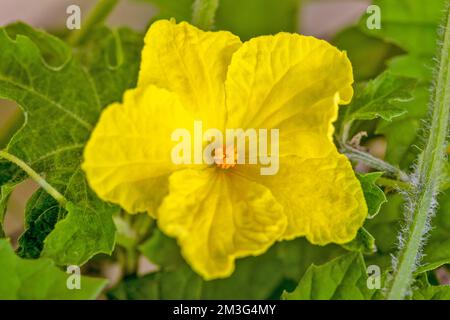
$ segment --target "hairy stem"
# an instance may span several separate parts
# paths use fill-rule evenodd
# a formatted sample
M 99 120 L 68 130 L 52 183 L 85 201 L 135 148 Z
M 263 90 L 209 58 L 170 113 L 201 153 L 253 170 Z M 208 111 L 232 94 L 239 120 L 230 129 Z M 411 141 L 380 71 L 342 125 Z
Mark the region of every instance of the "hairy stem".
M 441 49 L 436 82 L 431 105 L 431 120 L 425 148 L 418 159 L 415 175 L 414 187 L 408 200 L 408 204 L 405 208 L 407 224 L 401 235 L 405 241 L 401 244 L 399 252 L 396 258 L 395 268 L 392 280 L 388 284 L 386 292 L 386 299 L 402 300 L 408 292 L 411 284 L 413 272 L 420 262 L 424 236 L 429 229 L 429 222 L 435 210 L 436 198 L 440 183 L 440 177 L 445 160 L 446 139 L 448 132 L 449 109 L 450 103 L 450 63 L 449 59 L 450 51 L 450 20 L 447 13 L 447 20 L 443 43 Z
M 35 171 L 22 160 L 4 150 L 0 150 L 0 158 L 3 158 L 15 164 L 23 170 L 28 174 L 30 178 L 37 182 L 41 187 L 64 207 L 67 201 L 65 197 L 60 193 L 43 178 Z
M 80 29 L 73 32 L 69 37 L 68 41 L 72 46 L 76 46 L 82 44 L 90 34 L 93 28 L 97 25 L 104 22 L 110 13 L 115 7 L 118 4 L 119 0 L 99 0 L 95 6 L 90 12 L 86 19 L 82 24 Z
M 219 5 L 219 0 L 195 0 L 193 6 L 193 10 L 192 23 L 198 27 L 204 30 L 210 30 L 214 23 L 214 19 L 217 9 Z
M 387 173 L 396 177 L 400 180 L 404 182 L 409 182 L 409 176 L 404 172 L 398 168 L 366 152 L 357 149 L 345 143 L 342 147 L 342 151 L 349 159 L 362 162 L 377 170 Z

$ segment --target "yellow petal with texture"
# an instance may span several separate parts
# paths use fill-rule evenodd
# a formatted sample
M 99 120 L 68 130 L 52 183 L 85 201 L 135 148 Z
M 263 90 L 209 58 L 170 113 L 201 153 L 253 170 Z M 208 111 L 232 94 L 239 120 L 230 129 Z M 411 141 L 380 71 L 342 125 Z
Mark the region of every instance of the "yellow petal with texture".
M 257 183 L 249 181 L 239 176 L 223 172 L 215 168 L 210 168 L 203 170 L 184 170 L 173 173 L 170 178 L 170 193 L 164 200 L 158 212 L 158 224 L 162 231 L 171 236 L 176 237 L 181 247 L 183 255 L 195 271 L 202 275 L 206 279 L 214 279 L 228 276 L 233 272 L 235 258 L 244 256 L 261 254 L 281 236 L 286 226 L 286 218 L 281 207 L 267 188 Z
M 152 212 L 161 199 L 167 192 L 167 182 L 168 174 L 183 167 L 183 165 L 176 166 L 171 160 L 171 150 L 176 142 L 171 141 L 171 134 L 175 128 L 192 128 L 193 118 L 179 103 L 177 96 L 165 90 L 152 86 L 130 90 L 125 93 L 123 103 L 114 103 L 104 110 L 96 126 L 84 151 L 84 161 L 82 167 L 93 190 L 103 199 L 120 205 L 130 213 L 146 211 Z
M 227 127 L 260 128 L 280 128 L 280 142 L 281 154 L 290 153 L 298 147 L 299 141 L 294 136 L 304 134 L 308 135 L 317 134 L 330 140 L 334 129 L 331 123 L 336 119 L 338 110 L 338 103 L 348 103 L 351 99 L 353 92 L 351 85 L 353 81 L 351 65 L 345 53 L 340 51 L 323 40 L 296 34 L 280 33 L 274 36 L 264 36 L 255 38 L 243 44 L 233 57 L 229 69 L 226 81 L 226 91 L 228 114 Z M 283 144 L 286 140 L 295 144 L 291 145 Z M 329 152 L 327 148 L 323 153 Z
M 353 171 L 349 161 L 345 156 L 333 151 L 327 157 L 314 159 L 305 159 L 295 156 L 280 157 L 280 168 L 278 174 L 271 176 L 261 176 L 256 168 L 248 166 L 238 169 L 242 174 L 248 176 L 266 186 L 273 194 L 277 200 L 283 207 L 288 219 L 288 224 L 286 230 L 281 239 L 290 239 L 300 236 L 305 236 L 311 243 L 322 245 L 330 243 L 345 243 L 351 241 L 356 235 L 357 231 L 362 225 L 367 215 L 367 207 L 360 184 Z
M 205 127 L 223 129 L 226 116 L 224 83 L 228 66 L 232 55 L 241 45 L 239 38 L 228 32 L 223 31 L 217 32 L 205 32 L 185 22 L 179 24 L 166 20 L 161 20 L 152 24 L 145 38 L 145 44 L 142 54 L 142 60 L 139 77 L 138 86 L 144 86 L 150 83 L 169 90 L 178 94 L 184 106 L 193 112 L 195 116 L 205 122 Z

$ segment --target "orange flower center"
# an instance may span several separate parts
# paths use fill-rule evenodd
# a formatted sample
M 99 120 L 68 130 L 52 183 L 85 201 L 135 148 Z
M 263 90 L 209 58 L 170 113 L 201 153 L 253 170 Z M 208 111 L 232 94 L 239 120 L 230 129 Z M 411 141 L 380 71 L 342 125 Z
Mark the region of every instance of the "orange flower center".
M 223 146 L 215 149 L 214 152 L 214 160 L 217 166 L 222 169 L 228 169 L 236 166 L 237 160 L 237 149 L 234 145 L 228 146 Z

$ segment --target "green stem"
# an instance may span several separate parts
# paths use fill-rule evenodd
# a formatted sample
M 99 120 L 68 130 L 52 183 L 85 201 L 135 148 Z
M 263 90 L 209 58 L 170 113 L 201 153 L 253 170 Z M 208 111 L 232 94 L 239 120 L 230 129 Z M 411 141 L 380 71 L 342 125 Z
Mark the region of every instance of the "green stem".
M 387 187 L 395 189 L 399 189 L 405 191 L 410 191 L 412 187 L 410 183 L 405 182 L 397 180 L 395 180 L 383 177 L 381 177 L 376 180 L 376 184 L 385 187 Z
M 133 224 L 133 228 L 136 232 L 137 241 L 136 242 L 138 246 L 142 241 L 146 239 L 151 232 L 153 227 L 154 227 L 154 223 L 153 219 L 146 214 L 141 214 L 136 217 L 136 218 Z
M 70 36 L 68 40 L 69 44 L 73 46 L 77 46 L 83 43 L 86 39 L 91 33 L 92 29 L 97 25 L 104 22 L 107 17 L 117 4 L 118 4 L 119 0 L 99 0 L 95 6 L 90 12 L 86 19 L 82 24 L 80 29 L 73 32 Z
M 411 217 L 411 222 L 407 225 L 406 232 L 402 236 L 405 240 L 396 258 L 397 262 L 392 281 L 389 282 L 386 292 L 386 298 L 395 300 L 404 299 L 410 287 L 414 270 L 420 262 L 422 248 L 425 234 L 429 228 L 429 221 L 434 212 L 436 199 L 440 183 L 440 177 L 445 161 L 445 155 L 446 139 L 448 132 L 449 109 L 450 103 L 450 19 L 447 12 L 447 22 L 439 61 L 437 79 L 431 105 L 431 122 L 429 126 L 429 133 L 425 148 L 419 157 L 415 174 L 417 180 L 414 184 L 414 188 L 408 200 L 407 215 Z
M 134 248 L 130 249 L 125 251 L 125 257 L 124 274 L 125 276 L 129 276 L 136 275 L 138 270 L 139 259 L 139 255 L 138 251 Z
M 0 150 L 0 157 L 5 159 L 15 164 L 23 170 L 47 192 L 56 200 L 64 207 L 67 201 L 66 198 L 53 187 L 35 171 L 22 160 L 4 150 Z
M 219 0 L 195 0 L 193 6 L 193 10 L 192 23 L 198 27 L 204 30 L 210 30 L 213 25 L 216 12 L 219 5 Z
M 342 147 L 343 151 L 349 159 L 363 162 L 368 165 L 372 168 L 393 175 L 403 182 L 409 182 L 409 176 L 404 172 L 398 168 L 366 152 L 357 149 L 345 143 Z
M 349 135 L 351 127 L 352 127 L 353 121 L 349 121 L 342 126 L 341 127 L 341 132 L 340 137 L 341 135 L 341 140 L 347 143 L 349 139 Z

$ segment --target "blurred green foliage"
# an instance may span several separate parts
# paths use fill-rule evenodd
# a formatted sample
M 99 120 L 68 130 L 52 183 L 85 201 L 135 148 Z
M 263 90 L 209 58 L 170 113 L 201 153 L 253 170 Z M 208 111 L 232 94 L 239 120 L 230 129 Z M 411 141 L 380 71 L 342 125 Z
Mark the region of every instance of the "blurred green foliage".
M 292 32 L 296 31 L 299 11 L 300 0 L 247 0 L 243 1 L 237 0 L 222 0 L 219 4 L 213 29 L 222 30 L 227 30 L 237 35 L 243 40 L 247 40 L 253 37 L 261 35 L 277 33 L 281 31 Z M 157 6 L 160 11 L 154 19 L 170 18 L 174 18 L 178 21 L 190 21 L 192 16 L 192 6 L 195 0 L 139 0 L 148 2 Z

